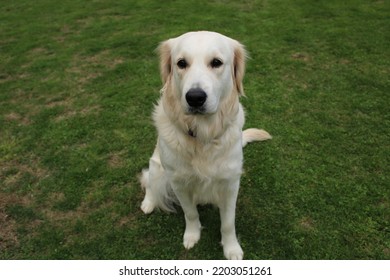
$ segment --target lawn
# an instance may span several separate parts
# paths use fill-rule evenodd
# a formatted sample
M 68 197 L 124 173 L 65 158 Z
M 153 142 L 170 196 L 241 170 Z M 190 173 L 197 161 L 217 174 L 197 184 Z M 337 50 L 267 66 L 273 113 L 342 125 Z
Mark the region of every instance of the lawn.
M 214 30 L 241 41 L 250 53 L 244 84 L 247 97 L 241 99 L 246 111 L 246 127 L 262 127 L 274 135 L 271 141 L 249 145 L 244 151 L 245 163 L 237 207 L 236 228 L 246 259 L 390 259 L 390 78 L 390 5 L 388 1 L 326 1 L 294 0 L 265 1 L 55 1 L 47 0 L 25 1 L 3 0 L 0 11 L 0 259 L 223 259 L 220 239 L 218 210 L 211 206 L 199 207 L 203 228 L 201 241 L 192 250 L 186 251 L 182 245 L 184 219 L 180 208 L 176 215 L 157 212 L 145 217 L 139 208 L 143 195 L 136 176 L 147 165 L 156 141 L 156 134 L 150 116 L 161 86 L 155 49 L 160 41 L 191 30 Z

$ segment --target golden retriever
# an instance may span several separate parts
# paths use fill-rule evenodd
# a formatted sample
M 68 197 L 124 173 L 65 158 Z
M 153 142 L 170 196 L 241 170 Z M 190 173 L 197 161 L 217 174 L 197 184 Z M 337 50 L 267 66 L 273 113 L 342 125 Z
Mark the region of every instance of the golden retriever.
M 150 213 L 156 208 L 171 211 L 175 202 L 184 210 L 186 226 L 183 239 L 184 248 L 190 249 L 199 241 L 201 233 L 201 226 L 197 209 L 198 204 L 212 203 L 218 207 L 220 211 L 222 244 L 225 257 L 229 259 L 243 259 L 243 252 L 236 237 L 235 226 L 235 210 L 243 162 L 243 154 L 242 149 L 248 142 L 266 140 L 272 138 L 266 131 L 257 129 L 242 130 L 244 123 L 244 112 L 238 98 L 244 94 L 242 82 L 244 76 L 246 53 L 244 47 L 237 41 L 215 32 L 202 31 L 185 33 L 181 36 L 162 42 L 158 48 L 160 55 L 160 68 L 163 85 L 160 98 L 152 116 L 158 132 L 157 144 L 149 163 L 149 169 L 142 170 L 141 183 L 146 193 L 140 209 L 145 213 Z

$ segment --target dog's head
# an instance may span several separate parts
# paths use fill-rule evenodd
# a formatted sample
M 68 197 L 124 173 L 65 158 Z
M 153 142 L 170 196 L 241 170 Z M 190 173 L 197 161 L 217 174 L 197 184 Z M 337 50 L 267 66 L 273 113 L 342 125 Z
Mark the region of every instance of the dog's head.
M 161 77 L 165 87 L 173 88 L 182 109 L 185 114 L 213 114 L 218 111 L 220 102 L 228 95 L 234 92 L 239 95 L 244 95 L 242 81 L 244 75 L 246 54 L 243 46 L 237 41 L 220 34 L 213 32 L 202 31 L 200 32 L 190 32 L 176 38 L 170 39 L 161 43 L 159 47 Z

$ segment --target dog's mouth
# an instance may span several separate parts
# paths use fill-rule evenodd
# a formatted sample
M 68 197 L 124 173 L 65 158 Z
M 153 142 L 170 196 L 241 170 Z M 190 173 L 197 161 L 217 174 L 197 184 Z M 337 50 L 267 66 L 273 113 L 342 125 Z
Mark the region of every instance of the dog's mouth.
M 189 115 L 203 115 L 207 113 L 205 108 L 203 106 L 201 107 L 194 107 L 188 106 L 187 108 L 187 112 L 185 112 Z

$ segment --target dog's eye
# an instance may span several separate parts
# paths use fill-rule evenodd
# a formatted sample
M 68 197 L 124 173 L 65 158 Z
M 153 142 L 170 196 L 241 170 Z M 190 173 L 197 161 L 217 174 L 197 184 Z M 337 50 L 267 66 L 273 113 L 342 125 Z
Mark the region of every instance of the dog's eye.
M 210 64 L 212 68 L 220 68 L 218 67 L 222 66 L 223 62 L 219 59 L 215 58 L 211 61 L 211 64 Z
M 181 69 L 185 69 L 188 65 L 185 59 L 181 59 L 177 62 L 177 66 Z

